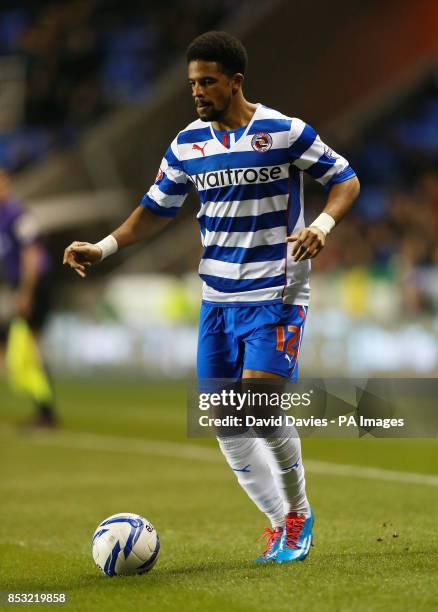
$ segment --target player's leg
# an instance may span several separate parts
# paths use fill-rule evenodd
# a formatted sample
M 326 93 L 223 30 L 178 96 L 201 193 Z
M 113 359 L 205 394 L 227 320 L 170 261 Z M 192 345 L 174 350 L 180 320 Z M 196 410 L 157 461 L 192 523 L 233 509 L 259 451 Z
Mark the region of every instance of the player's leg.
M 248 435 L 248 428 L 244 427 L 239 431 L 235 430 L 234 435 L 219 432 L 217 437 L 220 448 L 243 490 L 255 504 L 267 517 L 271 524 L 271 529 L 266 531 L 271 540 L 278 538 L 278 531 L 284 524 L 283 502 L 278 492 L 268 463 L 266 450 L 261 440 Z M 203 304 L 201 308 L 198 347 L 197 368 L 200 389 L 204 392 L 216 391 L 229 381 L 232 385 L 242 377 L 242 348 L 233 333 L 232 317 L 234 309 L 217 307 Z
M 279 491 L 283 500 L 286 527 L 282 538 L 281 549 L 275 558 L 279 562 L 305 558 L 310 547 L 313 519 L 306 493 L 305 478 L 300 439 L 294 428 L 282 426 L 276 429 L 259 431 L 270 458 L 271 467 Z M 263 379 L 273 379 L 294 380 L 297 376 L 298 358 L 306 312 L 303 307 L 281 305 L 267 307 L 259 313 L 260 318 L 259 325 L 252 334 L 246 335 L 243 380 L 257 379 L 260 383 Z M 267 392 L 272 391 L 272 387 L 268 385 Z
M 38 390 L 34 394 L 33 399 L 37 412 L 36 418 L 34 424 L 39 427 L 54 427 L 57 423 L 55 411 L 55 401 L 53 385 L 47 364 L 44 360 L 40 347 L 40 340 L 41 334 L 51 308 L 51 280 L 49 275 L 44 275 L 37 284 L 35 290 L 32 309 L 27 322 L 32 333 L 35 341 L 39 356 L 35 363 L 35 367 L 38 371 L 38 375 L 42 383 L 42 387 L 46 390 L 40 393 Z

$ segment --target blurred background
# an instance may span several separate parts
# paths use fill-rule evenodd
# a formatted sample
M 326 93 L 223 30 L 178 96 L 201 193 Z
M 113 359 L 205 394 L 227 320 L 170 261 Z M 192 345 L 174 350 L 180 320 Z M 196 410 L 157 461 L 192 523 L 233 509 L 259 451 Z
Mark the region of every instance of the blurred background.
M 130 213 L 153 181 L 162 156 L 175 134 L 195 117 L 186 80 L 184 50 L 197 34 L 210 29 L 224 29 L 242 38 L 250 57 L 245 96 L 312 123 L 324 140 L 350 160 L 361 180 L 362 192 L 354 210 L 333 233 L 322 255 L 313 262 L 311 305 L 301 357 L 303 376 L 398 376 L 429 377 L 438 375 L 438 27 L 438 3 L 434 0 L 338 1 L 334 12 L 330 3 L 283 0 L 167 0 L 7 1 L 0 6 L 0 166 L 11 172 L 13 195 L 35 216 L 48 244 L 55 281 L 53 308 L 43 336 L 46 357 L 55 376 L 93 376 L 110 372 L 148 377 L 185 377 L 194 373 L 200 285 L 196 272 L 201 248 L 195 216 L 198 203 L 192 193 L 178 217 L 159 237 L 108 259 L 84 281 L 62 266 L 63 249 L 74 239 L 95 242 L 109 233 Z M 306 186 L 306 216 L 310 222 L 324 206 L 325 192 L 309 181 Z M 11 314 L 11 290 L 0 282 L 0 317 L 5 324 Z

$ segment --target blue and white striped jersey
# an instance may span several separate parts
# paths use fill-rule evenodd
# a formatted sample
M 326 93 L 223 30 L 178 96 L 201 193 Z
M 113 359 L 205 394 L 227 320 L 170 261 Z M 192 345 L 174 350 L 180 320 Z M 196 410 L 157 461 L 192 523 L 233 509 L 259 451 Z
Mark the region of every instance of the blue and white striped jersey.
M 155 182 L 140 203 L 158 215 L 174 217 L 182 205 L 192 185 L 197 189 L 200 200 L 198 218 L 204 250 L 199 268 L 200 275 L 203 280 L 203 301 L 227 305 L 259 304 L 278 302 L 308 305 L 310 261 L 294 262 L 291 255 L 293 244 L 285 242 L 286 236 L 304 226 L 303 205 L 303 170 L 326 187 L 352 178 L 355 174 L 345 159 L 325 145 L 312 127 L 299 119 L 287 117 L 279 112 L 259 104 L 250 122 L 239 139 L 228 148 L 218 139 L 210 123 L 196 120 L 178 134 L 164 156 Z

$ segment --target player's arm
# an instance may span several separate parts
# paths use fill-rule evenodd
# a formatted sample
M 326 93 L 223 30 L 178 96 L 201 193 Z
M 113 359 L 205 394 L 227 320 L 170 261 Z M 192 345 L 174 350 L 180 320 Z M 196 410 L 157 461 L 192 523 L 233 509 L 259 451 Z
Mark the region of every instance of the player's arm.
M 298 231 L 287 238 L 287 242 L 295 242 L 292 254 L 296 262 L 316 257 L 325 245 L 327 235 L 341 220 L 349 211 L 360 192 L 360 183 L 354 171 L 349 165 L 346 159 L 333 151 L 323 143 L 318 135 L 312 127 L 295 118 L 292 122 L 289 151 L 292 163 L 300 169 L 303 170 L 328 189 L 328 196 L 326 204 L 322 212 L 309 226 Z
M 191 184 L 182 167 L 178 154 L 176 138 L 167 151 L 161 163 L 155 182 L 142 199 L 140 204 L 126 220 L 114 231 L 108 236 L 96 244 L 75 241 L 65 249 L 63 263 L 68 265 L 84 278 L 88 267 L 99 262 L 120 249 L 152 237 L 171 221 L 181 207 L 190 189 Z
M 40 276 L 40 266 L 42 254 L 41 247 L 37 244 L 33 244 L 22 247 L 20 254 L 20 282 L 16 290 L 15 297 L 15 309 L 16 313 L 26 318 L 30 313 L 32 309 L 34 290 Z
M 85 278 L 87 273 L 87 268 L 99 262 L 103 259 L 121 249 L 152 237 L 171 221 L 171 218 L 165 217 L 159 217 L 140 204 L 125 221 L 115 230 L 108 236 L 96 244 L 92 244 L 87 242 L 75 241 L 66 248 L 64 253 L 63 264 L 69 266 L 78 273 L 81 277 Z
M 349 211 L 360 192 L 360 183 L 356 176 L 340 183 L 334 184 L 330 189 L 326 204 L 321 215 L 314 220 L 309 227 L 304 228 L 293 234 L 287 238 L 287 242 L 295 242 L 292 254 L 295 261 L 299 261 L 316 257 L 325 245 L 327 235 Z
M 14 227 L 14 234 L 20 246 L 20 280 L 15 292 L 15 309 L 16 313 L 26 318 L 30 314 L 33 303 L 34 291 L 41 274 L 41 262 L 43 255 L 42 248 L 38 242 L 39 234 L 38 224 L 30 213 L 25 212 L 18 217 Z

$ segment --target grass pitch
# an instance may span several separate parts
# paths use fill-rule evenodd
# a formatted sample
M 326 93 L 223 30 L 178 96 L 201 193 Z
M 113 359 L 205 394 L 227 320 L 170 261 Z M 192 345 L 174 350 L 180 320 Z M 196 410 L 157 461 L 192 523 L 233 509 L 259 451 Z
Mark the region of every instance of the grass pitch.
M 406 477 L 406 472 L 438 475 L 438 443 L 432 440 L 303 440 L 304 458 L 308 460 L 308 493 L 316 514 L 315 545 L 305 563 L 257 566 L 251 563 L 262 546 L 255 541 L 267 523 L 238 486 L 213 441 L 186 440 L 185 384 L 150 384 L 127 381 L 71 381 L 57 384 L 63 430 L 47 434 L 23 434 L 16 425 L 30 412 L 25 401 L 12 397 L 0 382 L 0 590 L 11 592 L 68 592 L 67 610 L 235 611 L 310 611 L 438 610 L 438 478 Z M 91 554 L 90 538 L 97 524 L 110 514 L 126 511 L 142 514 L 155 524 L 163 544 L 156 567 L 145 576 L 107 578 L 94 566 Z M 351 466 L 343 471 L 338 464 Z

